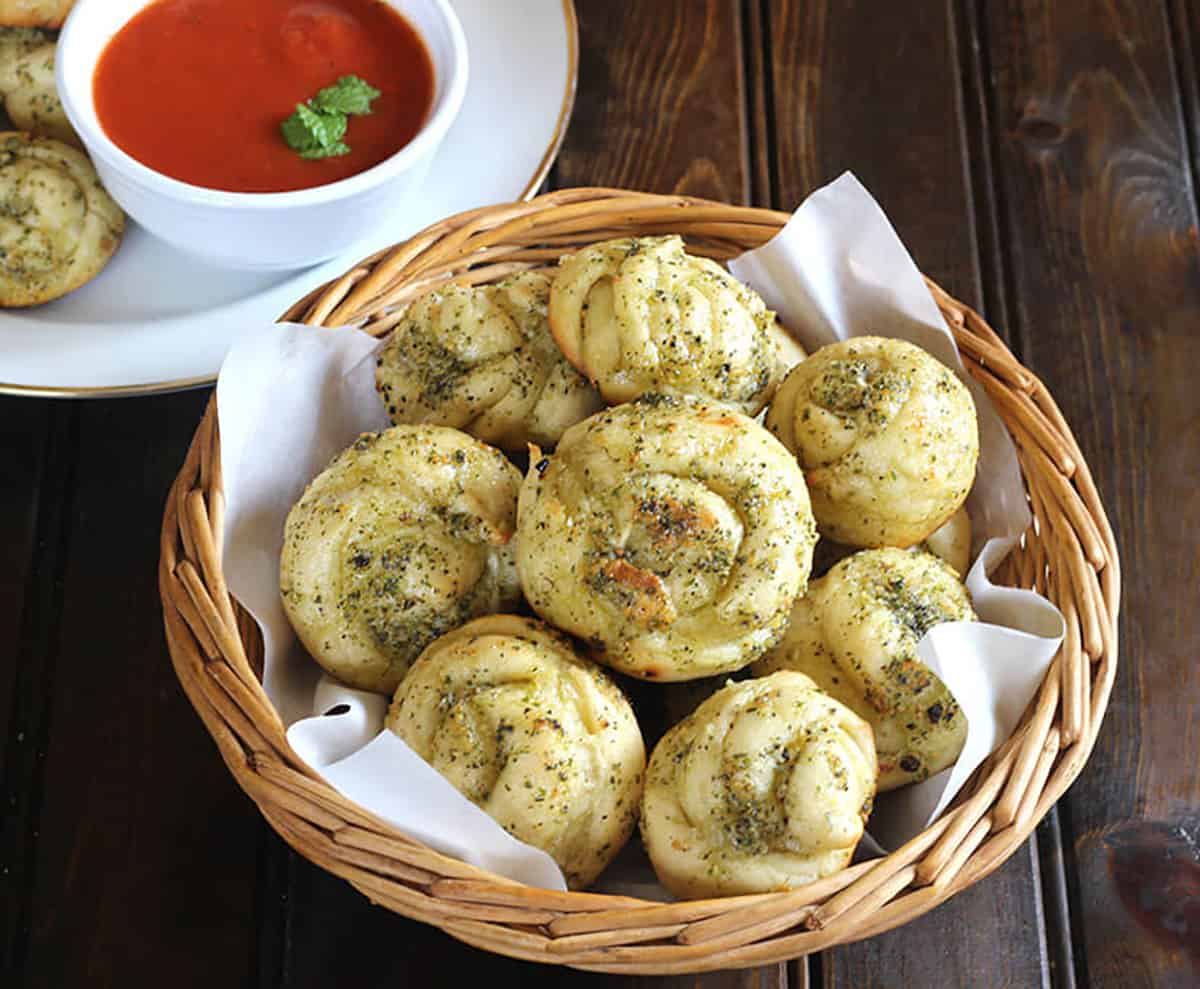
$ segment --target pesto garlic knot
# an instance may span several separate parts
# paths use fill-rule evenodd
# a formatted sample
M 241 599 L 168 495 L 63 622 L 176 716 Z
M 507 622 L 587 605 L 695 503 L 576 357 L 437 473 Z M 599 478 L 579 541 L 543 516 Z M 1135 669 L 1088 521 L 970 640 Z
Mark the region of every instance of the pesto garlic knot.
M 802 672 L 872 725 L 879 762 L 881 792 L 926 779 L 957 761 L 966 740 L 966 718 L 944 683 L 919 659 L 916 646 L 927 630 L 943 622 L 976 620 L 968 594 L 949 564 L 928 553 L 887 548 L 860 552 L 835 565 L 825 577 L 813 581 L 806 596 L 796 603 L 784 640 L 752 669 L 756 675 L 783 669 Z
M 550 335 L 546 318 L 551 279 L 543 273 L 531 270 L 495 284 L 475 287 L 450 284 L 419 297 L 406 311 L 377 358 L 376 385 L 390 416 L 395 423 L 429 423 L 456 427 L 507 450 L 524 450 L 527 442 L 552 447 L 567 427 L 600 409 L 604 403 L 588 382 L 566 361 Z
M 969 392 L 953 373 L 924 350 L 901 340 L 860 336 L 824 347 L 795 367 L 780 386 L 768 412 L 765 424 L 797 457 L 805 473 L 821 535 L 838 542 L 858 547 L 909 546 L 920 542 L 949 519 L 965 500 L 974 480 L 979 448 L 975 408 Z
M 512 606 L 520 599 L 511 547 L 520 474 L 500 452 L 454 429 L 428 426 L 397 426 L 379 434 L 364 434 L 310 483 L 287 517 L 280 566 L 281 595 L 285 611 L 308 653 L 332 676 L 361 689 L 392 693 L 427 643 L 472 618 Z
M 518 565 L 525 598 L 543 618 L 586 641 L 599 661 L 629 675 L 662 681 L 689 680 L 739 669 L 757 657 L 780 638 L 793 602 L 806 586 L 816 534 L 803 477 L 793 457 L 764 428 L 731 408 L 678 397 L 651 395 L 593 416 L 567 431 L 552 458 L 535 454 L 521 491 L 518 514 Z
M 594 383 L 608 403 L 624 403 L 648 392 L 688 394 L 731 405 L 752 416 L 765 405 L 786 369 L 777 343 L 775 318 L 759 296 L 714 261 L 686 253 L 681 236 L 622 238 L 592 245 L 563 260 L 550 292 L 549 319 L 552 334 L 569 361 Z
M 759 679 L 728 684 L 665 734 L 650 757 L 641 816 L 641 832 L 648 855 L 661 882 L 676 896 L 688 899 L 780 890 L 802 886 L 847 866 L 860 839 L 875 795 L 876 762 L 870 726 L 848 708 L 820 691 L 808 676 L 784 671 Z
M 426 649 L 396 693 L 386 725 L 514 837 L 547 852 L 562 869 L 571 889 L 588 886 L 626 843 L 634 827 L 642 789 L 645 754 L 641 733 L 630 705 L 615 683 L 596 665 L 578 657 L 570 640 L 535 620 L 507 614 L 479 618 L 439 638 Z
M 24 307 L 54 300 L 89 281 L 106 265 L 120 243 L 125 223 L 125 215 L 102 187 L 90 160 L 81 152 L 58 141 L 14 132 L 0 134 L 0 307 Z
M 31 29 L 0 29 L 0 95 L 9 118 L 17 129 L 38 136 L 51 138 L 79 147 L 81 143 L 67 118 L 57 92 L 55 77 L 56 44 L 46 33 Z

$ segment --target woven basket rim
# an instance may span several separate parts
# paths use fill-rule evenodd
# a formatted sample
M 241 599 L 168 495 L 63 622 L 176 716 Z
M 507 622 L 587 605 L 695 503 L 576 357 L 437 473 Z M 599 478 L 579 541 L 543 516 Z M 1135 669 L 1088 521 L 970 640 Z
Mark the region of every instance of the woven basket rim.
M 1081 770 L 1095 742 L 1116 672 L 1120 565 L 1115 541 L 1089 469 L 1069 428 L 1042 381 L 1021 365 L 980 315 L 928 281 L 971 375 L 984 387 L 1015 440 L 1035 522 L 995 579 L 1040 591 L 1059 606 L 1067 622 L 1066 639 L 1016 732 L 979 768 L 946 814 L 891 855 L 859 864 L 798 890 L 667 904 L 608 894 L 559 892 L 526 887 L 431 850 L 337 793 L 293 752 L 260 683 L 261 639 L 257 626 L 229 595 L 221 569 L 224 505 L 215 399 L 211 399 L 167 500 L 162 524 L 159 581 L 169 653 L 179 680 L 234 777 L 289 846 L 392 911 L 436 925 L 465 942 L 513 957 L 616 973 L 667 974 L 765 965 L 880 933 L 916 918 L 996 869 L 1016 850 Z M 692 250 L 722 258 L 765 242 L 791 217 L 785 213 L 689 197 L 581 187 L 462 213 L 370 257 L 292 306 L 281 318 L 328 326 L 354 324 L 380 336 L 396 323 L 392 310 L 439 281 L 479 283 L 550 263 L 575 245 L 632 232 L 683 233 Z

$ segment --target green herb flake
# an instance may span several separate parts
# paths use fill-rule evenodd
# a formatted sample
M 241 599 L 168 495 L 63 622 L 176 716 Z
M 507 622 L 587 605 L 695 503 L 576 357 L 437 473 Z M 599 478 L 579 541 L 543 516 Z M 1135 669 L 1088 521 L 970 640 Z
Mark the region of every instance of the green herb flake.
M 340 77 L 334 85 L 321 89 L 311 104 L 322 113 L 340 113 L 344 115 L 365 115 L 371 112 L 371 102 L 382 94 L 356 75 Z
M 304 159 L 318 159 L 343 155 L 350 153 L 350 147 L 342 140 L 346 133 L 348 124 L 347 115 L 363 115 L 371 112 L 370 103 L 381 94 L 358 76 L 342 76 L 334 85 L 321 89 L 313 99 L 297 105 L 294 113 L 281 123 L 281 131 L 284 141 Z

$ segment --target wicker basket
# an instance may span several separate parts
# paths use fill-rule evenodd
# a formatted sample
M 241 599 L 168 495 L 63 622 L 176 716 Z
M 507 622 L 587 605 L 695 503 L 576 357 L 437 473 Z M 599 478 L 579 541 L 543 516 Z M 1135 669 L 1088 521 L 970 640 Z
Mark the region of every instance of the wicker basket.
M 1001 582 L 1038 590 L 1056 603 L 1066 617 L 1066 640 L 1015 735 L 987 760 L 938 822 L 887 857 L 859 864 L 799 890 L 670 904 L 600 894 L 555 892 L 525 887 L 432 851 L 344 798 L 302 763 L 286 742 L 284 727 L 260 685 L 262 643 L 257 627 L 229 596 L 221 570 L 223 495 L 215 407 L 211 402 L 168 499 L 162 531 L 160 582 L 168 644 L 177 674 L 234 776 L 283 838 L 298 852 L 393 911 L 437 925 L 463 941 L 513 957 L 618 973 L 669 974 L 768 964 L 873 935 L 913 919 L 994 870 L 1018 847 L 1079 772 L 1093 746 L 1116 670 L 1119 563 L 1114 540 L 1090 473 L 1066 423 L 1041 381 L 1020 365 L 980 315 L 929 285 L 956 338 L 969 372 L 986 388 L 1016 442 L 1036 522 L 998 575 Z M 686 198 L 600 189 L 573 189 L 453 217 L 372 258 L 295 305 L 284 318 L 325 325 L 356 324 L 377 335 L 392 328 L 394 307 L 440 281 L 485 282 L 552 261 L 578 245 L 631 233 L 682 233 L 693 251 L 724 259 L 765 242 L 787 222 L 787 214 Z

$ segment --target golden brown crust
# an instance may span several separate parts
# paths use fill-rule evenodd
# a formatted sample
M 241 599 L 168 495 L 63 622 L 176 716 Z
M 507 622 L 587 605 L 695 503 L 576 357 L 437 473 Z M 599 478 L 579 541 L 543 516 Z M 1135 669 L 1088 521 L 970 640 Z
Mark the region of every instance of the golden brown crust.
M 599 667 L 579 657 L 568 638 L 534 619 L 495 614 L 477 619 L 430 643 L 397 691 L 386 724 L 466 796 L 517 838 L 544 850 L 560 865 L 571 889 L 587 887 L 624 846 L 634 827 L 642 789 L 645 760 L 644 744 L 634 713 L 618 687 Z
M 642 838 L 656 873 L 667 888 L 682 899 L 774 891 L 802 886 L 847 866 L 861 837 L 875 792 L 876 761 L 870 726 L 850 709 L 820 691 L 809 677 L 785 670 L 760 679 L 727 684 L 669 731 L 654 749 L 647 771 L 641 818 Z
M 0 289 L 0 307 L 23 307 L 49 302 L 79 287 L 97 275 L 116 251 L 124 231 L 125 216 L 101 185 L 89 159 L 76 149 L 50 138 L 35 138 L 19 132 L 0 133 Z
M 757 676 L 784 669 L 800 671 L 872 725 L 880 766 L 879 790 L 884 791 L 924 780 L 956 761 L 966 740 L 967 722 L 952 694 L 917 656 L 917 643 L 929 628 L 947 621 L 972 621 L 976 618 L 966 591 L 949 565 L 929 553 L 889 548 L 861 551 L 841 561 L 824 577 L 813 581 L 806 596 L 796 603 L 784 640 L 752 668 Z

